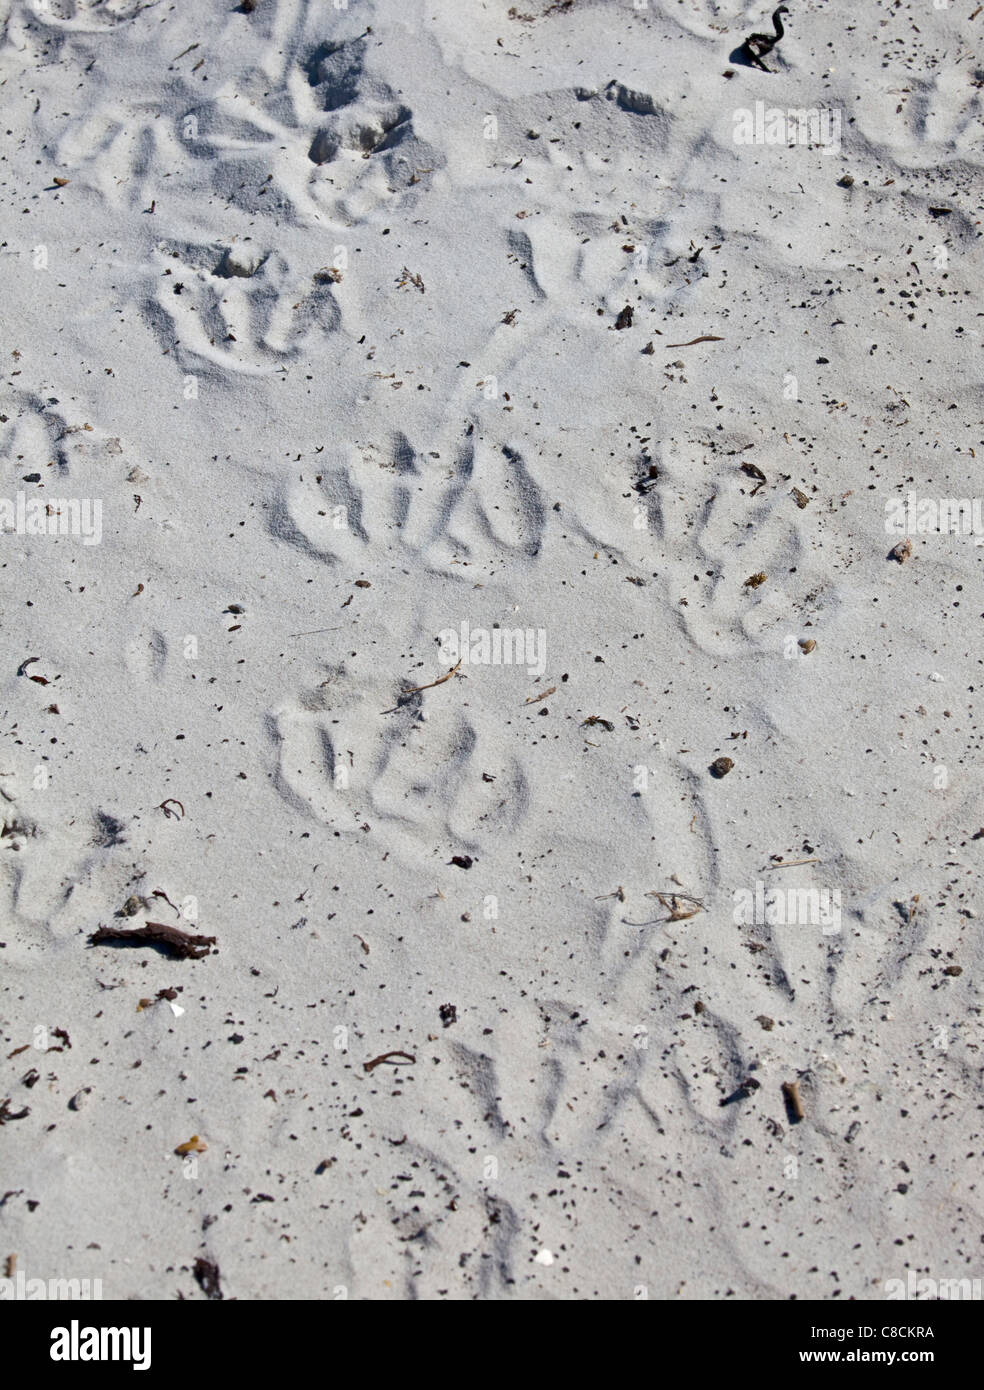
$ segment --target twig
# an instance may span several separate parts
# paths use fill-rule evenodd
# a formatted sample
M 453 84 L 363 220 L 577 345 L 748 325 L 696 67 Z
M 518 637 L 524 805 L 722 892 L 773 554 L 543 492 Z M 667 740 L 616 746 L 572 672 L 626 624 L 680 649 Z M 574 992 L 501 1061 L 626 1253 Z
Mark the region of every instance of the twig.
M 766 865 L 766 870 L 775 870 L 800 865 L 822 862 L 819 858 L 807 858 L 794 861 L 788 861 Z
M 400 694 L 407 695 L 414 693 L 418 693 L 427 689 L 435 687 L 447 681 L 455 674 L 462 663 L 463 657 L 451 670 L 441 677 L 434 681 L 418 687 L 404 689 Z
M 539 694 L 535 696 L 530 697 L 523 702 L 527 705 L 538 702 L 546 698 L 556 692 L 557 687 L 553 686 Z
M 792 1113 L 797 1121 L 801 1121 L 806 1117 L 798 1087 L 798 1081 L 782 1083 L 782 1092 Z

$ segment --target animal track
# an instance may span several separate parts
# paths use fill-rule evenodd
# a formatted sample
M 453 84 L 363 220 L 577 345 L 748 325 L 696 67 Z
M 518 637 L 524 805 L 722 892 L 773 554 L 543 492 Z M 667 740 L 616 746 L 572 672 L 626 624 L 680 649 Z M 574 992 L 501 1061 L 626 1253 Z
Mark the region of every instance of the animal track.
M 342 320 L 330 277 L 299 278 L 279 253 L 243 246 L 160 246 L 154 259 L 159 272 L 153 292 L 143 301 L 143 311 L 162 345 L 177 358 L 184 370 L 193 371 L 204 361 L 233 373 L 265 374 L 305 353 L 314 341 L 337 330 Z
M 158 684 L 163 681 L 168 655 L 168 643 L 163 633 L 153 628 L 148 634 L 143 634 L 131 640 L 126 649 L 126 665 L 131 675 L 142 682 Z
M 419 695 L 386 716 L 381 711 L 393 695 L 377 681 L 360 689 L 343 668 L 333 668 L 319 687 L 303 692 L 272 711 L 270 731 L 279 747 L 277 785 L 294 807 L 305 805 L 316 818 L 342 831 L 358 831 L 367 821 L 394 849 L 418 852 L 421 844 L 445 843 L 478 855 L 484 847 L 516 833 L 528 814 L 531 794 L 521 764 L 484 735 L 452 704 L 436 705 L 428 721 L 421 721 Z M 480 774 L 491 766 L 499 770 L 492 782 L 485 782 Z

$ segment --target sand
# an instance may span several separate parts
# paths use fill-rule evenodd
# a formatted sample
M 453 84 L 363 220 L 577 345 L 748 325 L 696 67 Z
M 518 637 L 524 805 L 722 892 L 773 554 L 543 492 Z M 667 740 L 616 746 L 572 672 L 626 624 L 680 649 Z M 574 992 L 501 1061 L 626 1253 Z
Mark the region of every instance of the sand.
M 971 529 L 889 530 L 892 505 L 981 497 L 981 12 L 972 5 L 794 3 L 765 73 L 741 59 L 741 39 L 772 26 L 764 6 L 698 0 L 400 0 L 159 3 L 7 0 L 0 48 L 2 345 L 0 531 L 0 1103 L 0 1260 L 32 1277 L 98 1279 L 107 1299 L 885 1299 L 887 1280 L 981 1276 L 981 964 L 980 539 Z M 196 960 L 91 934 L 152 922 L 216 939 Z M 811 139 L 792 138 L 773 112 L 814 111 Z

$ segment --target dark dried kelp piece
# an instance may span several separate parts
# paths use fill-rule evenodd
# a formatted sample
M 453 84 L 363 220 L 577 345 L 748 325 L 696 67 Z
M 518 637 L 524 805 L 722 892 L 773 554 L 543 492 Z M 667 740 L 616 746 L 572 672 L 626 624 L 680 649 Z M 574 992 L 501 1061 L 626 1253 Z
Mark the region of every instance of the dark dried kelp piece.
M 398 1050 L 393 1050 L 380 1055 L 362 1064 L 367 1072 L 371 1072 L 377 1066 L 394 1058 L 401 1058 L 414 1065 L 416 1061 L 415 1056 L 404 1051 Z
M 726 1107 L 751 1096 L 756 1090 L 760 1089 L 761 1084 L 755 1077 L 746 1077 L 731 1094 L 719 1101 L 719 1107 Z
M 0 1126 L 8 1122 L 25 1118 L 31 1113 L 29 1107 L 24 1107 L 21 1111 L 17 1112 L 12 1111 L 10 1097 L 0 1101 Z
M 148 922 L 143 928 L 129 929 L 100 926 L 89 938 L 90 944 L 113 941 L 129 944 L 138 944 L 145 941 L 161 945 L 178 958 L 200 959 L 210 954 L 210 947 L 216 944 L 216 937 L 189 934 L 167 924 Z
M 767 483 L 766 475 L 755 464 L 744 462 L 741 465 L 741 471 L 756 481 L 757 485 L 753 490 L 751 495 L 755 496 L 758 491 Z
M 674 348 L 687 347 L 705 342 L 724 341 L 722 337 L 715 335 L 701 335 L 683 343 L 676 343 L 665 345 L 670 348 Z
M 784 36 L 784 30 L 780 16 L 789 13 L 788 5 L 782 4 L 773 13 L 774 34 L 753 33 L 744 40 L 741 46 L 741 51 L 748 62 L 766 72 L 772 72 L 766 66 L 763 59 L 770 54 L 776 45 Z
M 217 1263 L 204 1257 L 197 1257 L 193 1266 L 194 1277 L 208 1300 L 222 1300 L 223 1296 L 220 1285 L 220 1270 Z
M 623 330 L 632 327 L 633 323 L 633 309 L 631 305 L 626 305 L 619 314 L 617 318 L 614 326 L 616 330 Z

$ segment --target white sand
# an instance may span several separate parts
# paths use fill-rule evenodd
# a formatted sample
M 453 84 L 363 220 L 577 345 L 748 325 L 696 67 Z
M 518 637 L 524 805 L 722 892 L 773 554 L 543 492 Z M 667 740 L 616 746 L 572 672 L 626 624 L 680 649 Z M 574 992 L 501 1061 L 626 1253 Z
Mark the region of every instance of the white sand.
M 843 5 L 797 0 L 767 75 L 733 56 L 746 33 L 772 27 L 760 4 L 611 0 L 434 0 L 261 0 L 253 14 L 223 2 L 8 0 L 2 7 L 2 498 L 99 500 L 102 537 L 1 534 L 0 1027 L 11 1119 L 0 1128 L 0 1253 L 30 1275 L 101 1278 L 105 1297 L 201 1298 L 194 1260 L 216 1261 L 227 1298 L 883 1298 L 886 1279 L 982 1275 L 980 857 L 981 559 L 973 535 L 918 534 L 906 563 L 888 561 L 887 501 L 981 495 L 981 15 L 970 2 Z M 756 104 L 838 112 L 841 148 L 734 143 L 735 112 Z M 757 885 L 840 893 L 839 926 L 735 922 L 735 895 Z M 219 943 L 205 960 L 171 960 L 150 946 L 89 946 L 95 928 L 180 920 Z M 529 665 L 476 663 L 416 696 L 452 666 L 442 631 L 536 633 Z M 654 890 L 701 900 L 698 915 L 670 922 Z M 798 1079 L 805 1119 L 793 1124 L 780 1087 Z M 194 1134 L 208 1147 L 193 1163 L 173 1151 Z

